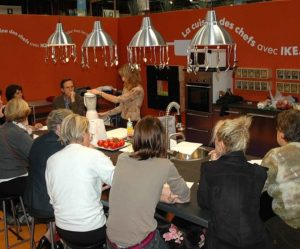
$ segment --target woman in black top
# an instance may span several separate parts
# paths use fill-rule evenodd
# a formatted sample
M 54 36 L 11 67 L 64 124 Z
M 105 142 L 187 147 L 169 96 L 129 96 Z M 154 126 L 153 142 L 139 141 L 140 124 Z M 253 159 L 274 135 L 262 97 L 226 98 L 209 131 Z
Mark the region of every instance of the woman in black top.
M 266 169 L 258 165 L 249 164 L 244 154 L 249 138 L 249 128 L 251 124 L 251 118 L 245 116 L 240 118 L 223 120 L 218 122 L 215 128 L 214 133 L 215 150 L 210 153 L 211 157 L 211 161 L 204 163 L 201 168 L 201 175 L 198 192 L 198 203 L 201 207 L 209 210 L 211 214 L 206 243 L 206 248 L 211 249 L 262 249 L 271 248 L 263 223 L 259 217 L 260 196 L 267 176 Z

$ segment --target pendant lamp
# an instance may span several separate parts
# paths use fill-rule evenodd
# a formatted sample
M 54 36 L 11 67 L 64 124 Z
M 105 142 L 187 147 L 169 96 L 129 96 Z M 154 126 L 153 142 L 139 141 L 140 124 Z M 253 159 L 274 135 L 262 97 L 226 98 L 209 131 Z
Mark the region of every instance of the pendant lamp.
M 230 66 L 230 61 L 231 55 L 233 52 L 234 59 L 234 63 L 232 67 L 236 67 L 236 45 L 228 32 L 222 26 L 218 24 L 215 10 L 210 9 L 207 13 L 204 25 L 200 28 L 191 41 L 188 47 L 187 53 L 187 72 L 197 72 L 201 67 L 199 63 L 200 55 L 204 53 L 204 67 L 206 71 L 211 67 L 209 57 L 212 52 L 216 53 L 217 59 L 217 65 L 214 66 L 218 72 L 222 69 L 219 67 L 220 59 L 220 52 L 225 50 L 227 58 L 226 62 L 227 66 L 226 70 L 229 70 Z
M 93 30 L 87 37 L 83 43 L 81 48 L 82 54 L 82 58 L 81 63 L 82 67 L 89 67 L 89 51 L 92 50 L 93 56 L 93 60 L 96 64 L 98 61 L 98 57 L 99 57 L 104 60 L 104 64 L 107 68 L 108 65 L 113 66 L 117 66 L 118 64 L 117 46 L 113 41 L 109 35 L 104 31 L 99 20 L 98 20 L 94 22 L 94 26 Z M 98 56 L 96 55 L 99 54 Z
M 64 63 L 68 63 L 72 57 L 75 63 L 76 57 L 76 45 L 68 34 L 64 32 L 63 27 L 61 22 L 59 21 L 56 26 L 56 30 L 55 31 L 49 38 L 45 46 L 46 48 L 46 57 L 45 61 L 48 62 L 50 56 L 51 61 L 55 64 L 57 61 L 61 61 Z
M 132 69 L 136 69 L 140 70 L 140 66 L 142 62 L 146 63 L 148 62 L 155 65 L 159 66 L 161 69 L 168 65 L 169 62 L 168 47 L 160 33 L 156 30 L 152 24 L 150 16 L 145 16 L 142 20 L 142 24 L 140 30 L 135 34 L 127 47 L 127 51 L 128 61 Z

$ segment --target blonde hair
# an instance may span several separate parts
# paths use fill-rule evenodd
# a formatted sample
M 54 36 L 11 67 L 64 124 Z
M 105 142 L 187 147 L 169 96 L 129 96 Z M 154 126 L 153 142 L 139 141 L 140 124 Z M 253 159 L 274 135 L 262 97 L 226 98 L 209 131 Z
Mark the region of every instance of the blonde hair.
M 27 119 L 27 118 L 31 112 L 31 110 L 27 102 L 24 100 L 20 98 L 14 98 L 7 102 L 4 112 L 7 121 L 11 122 L 13 121 L 18 122 L 22 122 Z
M 87 118 L 83 116 L 81 116 L 77 114 L 71 114 L 69 115 L 63 119 L 61 127 L 60 136 L 60 141 L 65 145 L 67 145 L 71 143 L 77 143 L 82 144 L 84 139 L 84 135 L 89 132 L 88 131 L 89 127 L 89 122 Z
M 124 64 L 123 66 L 118 69 L 119 75 L 122 77 L 128 78 L 127 79 L 128 82 L 125 82 L 124 87 L 130 90 L 135 87 L 138 86 L 141 82 L 141 76 L 140 71 L 136 69 L 132 69 L 129 64 Z
M 215 141 L 216 138 L 218 141 L 222 141 L 225 147 L 225 149 L 224 153 L 227 153 L 235 151 L 241 151 L 239 150 L 245 151 L 247 147 L 250 137 L 249 129 L 252 121 L 252 118 L 247 116 L 241 116 L 241 117 L 233 119 L 220 120 L 214 127 L 212 140 Z
M 57 127 L 57 125 L 61 125 L 62 122 L 65 117 L 73 113 L 72 112 L 72 111 L 68 109 L 57 109 L 50 112 L 47 118 L 47 126 L 49 131 L 56 131 Z

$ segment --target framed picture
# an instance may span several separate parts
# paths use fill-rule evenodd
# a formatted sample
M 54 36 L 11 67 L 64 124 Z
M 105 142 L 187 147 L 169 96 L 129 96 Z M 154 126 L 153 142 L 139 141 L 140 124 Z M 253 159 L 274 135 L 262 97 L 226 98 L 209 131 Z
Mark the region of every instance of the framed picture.
M 289 83 L 284 83 L 284 92 L 286 93 L 290 93 L 291 91 L 291 84 Z
M 294 80 L 298 80 L 299 78 L 299 71 L 294 70 L 293 72 L 292 70 L 292 79 Z
M 261 91 L 267 91 L 268 89 L 268 82 L 262 81 L 261 84 Z
M 284 91 L 284 83 L 282 82 L 278 82 L 276 83 L 277 89 L 277 91 L 282 92 Z
M 260 81 L 256 81 L 254 85 L 256 91 L 260 91 L 261 89 L 261 82 Z
M 254 82 L 252 81 L 248 81 L 248 90 L 254 90 Z
M 237 81 L 236 82 L 236 89 L 241 89 L 241 81 L 239 80 Z
M 261 70 L 261 78 L 267 79 L 268 77 L 268 71 L 266 68 L 265 70 Z
M 255 69 L 255 78 L 261 78 L 261 70 L 257 69 L 256 71 Z
M 255 73 L 253 69 L 248 69 L 248 78 L 255 78 Z
M 297 94 L 297 90 L 298 84 L 294 83 L 292 83 L 290 89 L 291 87 L 290 91 L 291 90 L 290 92 L 294 94 Z
M 285 70 L 284 73 L 284 79 L 292 79 L 292 71 L 288 70 Z
M 279 70 L 276 71 L 277 75 L 276 74 L 277 78 L 278 79 L 284 79 L 284 71 L 279 69 Z
M 248 76 L 248 70 L 246 69 L 241 69 L 242 71 L 242 76 L 243 78 L 247 78 Z

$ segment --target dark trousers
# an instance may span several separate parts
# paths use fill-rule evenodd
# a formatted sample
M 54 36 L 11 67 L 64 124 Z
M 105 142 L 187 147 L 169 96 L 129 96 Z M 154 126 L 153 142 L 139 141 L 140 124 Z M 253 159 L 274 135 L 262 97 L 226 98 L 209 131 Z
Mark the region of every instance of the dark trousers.
M 0 183 L 0 197 L 17 196 L 22 196 L 24 192 L 26 185 L 27 181 L 27 177 L 19 177 L 8 181 Z
M 104 226 L 98 229 L 90 231 L 82 232 L 69 231 L 61 229 L 62 228 L 57 227 L 57 231 L 59 235 L 62 239 L 75 245 L 82 246 L 86 246 L 95 244 L 106 241 L 106 227 L 104 224 Z

